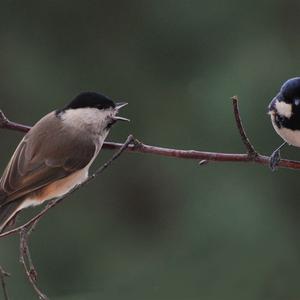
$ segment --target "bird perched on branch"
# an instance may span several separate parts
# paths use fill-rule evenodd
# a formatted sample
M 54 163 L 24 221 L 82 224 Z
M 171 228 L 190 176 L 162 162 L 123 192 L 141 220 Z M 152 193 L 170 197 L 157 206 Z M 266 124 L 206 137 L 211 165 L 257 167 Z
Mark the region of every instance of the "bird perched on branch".
M 29 206 L 38 205 L 45 201 L 59 197 L 65 194 L 75 186 L 83 182 L 88 176 L 89 168 L 99 152 L 113 124 L 119 121 L 130 121 L 117 115 L 120 109 L 128 103 L 115 103 L 106 96 L 93 92 L 84 92 L 79 95 L 65 107 L 54 111 L 46 115 L 32 127 L 19 144 L 11 158 L 0 180 L 0 233 L 4 229 L 19 211 Z
M 270 103 L 268 107 L 268 113 L 270 114 L 272 123 L 275 130 L 284 141 L 284 143 L 272 153 L 270 161 L 270 166 L 272 170 L 275 170 L 277 165 L 280 160 L 280 149 L 287 144 L 295 146 L 300 148 L 300 77 L 296 77 L 288 80 L 283 84 L 279 92 L 273 99 Z

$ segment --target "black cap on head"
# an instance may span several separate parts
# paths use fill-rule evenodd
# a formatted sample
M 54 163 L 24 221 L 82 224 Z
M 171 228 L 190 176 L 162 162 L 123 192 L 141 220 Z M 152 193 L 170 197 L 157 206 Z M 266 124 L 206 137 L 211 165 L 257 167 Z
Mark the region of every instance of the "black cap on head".
M 96 108 L 101 110 L 102 109 L 115 108 L 115 103 L 109 98 L 99 93 L 93 92 L 82 92 L 71 101 L 64 109 L 64 110 L 68 109 L 87 108 Z
M 279 94 L 285 99 L 283 100 L 288 100 L 288 102 L 290 102 L 294 100 L 292 99 L 299 98 L 300 98 L 300 77 L 294 77 L 296 78 L 292 78 L 286 81 L 282 86 Z

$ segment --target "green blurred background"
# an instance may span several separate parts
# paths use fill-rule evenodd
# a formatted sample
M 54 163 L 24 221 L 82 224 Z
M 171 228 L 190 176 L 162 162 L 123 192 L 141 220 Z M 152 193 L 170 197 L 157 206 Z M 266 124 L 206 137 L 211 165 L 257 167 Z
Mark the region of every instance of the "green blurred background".
M 225 1 L 143 1 L 59 1 L 55 0 L 33 1 L 2 0 L 0 6 L 0 107 L 11 120 L 31 125 L 48 112 L 62 106 L 82 90 L 100 91 L 114 99 L 125 100 L 130 104 L 122 113 L 133 122 L 114 126 L 108 140 L 123 142 L 130 132 L 145 143 L 177 148 L 227 152 L 245 152 L 233 120 L 230 96 L 239 95 L 241 112 L 247 131 L 258 151 L 268 155 L 282 142 L 273 130 L 265 108 L 282 83 L 288 78 L 300 75 L 299 2 L 283 0 Z M 31 250 L 39 275 L 39 286 L 53 299 L 157 300 L 300 299 L 299 277 L 300 273 L 300 207 L 299 172 L 281 169 L 273 174 L 267 167 L 251 164 L 215 163 L 200 167 L 197 162 L 137 154 L 124 154 L 107 172 L 54 209 L 41 221 L 31 239 Z M 11 237 L 0 240 L 0 264 L 13 275 L 7 283 L 12 300 L 36 299 L 18 261 L 18 237 Z M 22 133 L 0 130 L 0 165 L 1 173 L 21 137 Z M 287 148 L 282 156 L 300 159 L 299 149 Z M 112 155 L 112 151 L 103 151 L 94 166 L 99 165 Z M 20 221 L 36 212 L 32 209 L 26 211 Z

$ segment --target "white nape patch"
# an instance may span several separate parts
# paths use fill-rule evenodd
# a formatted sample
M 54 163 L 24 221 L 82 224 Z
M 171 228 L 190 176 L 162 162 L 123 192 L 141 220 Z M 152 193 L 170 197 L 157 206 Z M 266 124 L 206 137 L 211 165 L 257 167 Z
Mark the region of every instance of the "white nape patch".
M 96 108 L 92 108 L 86 107 L 87 108 L 68 109 L 61 115 L 63 122 L 67 125 L 80 129 L 89 129 L 101 135 L 101 131 L 105 128 L 108 121 L 109 121 L 109 117 L 114 116 L 115 112 L 113 108 L 100 110 Z
M 282 101 L 280 102 L 277 100 L 275 104 L 275 108 L 276 108 L 278 114 L 287 118 L 290 118 L 292 114 L 292 105 L 290 104 L 288 104 Z
M 300 99 L 296 99 L 294 102 L 294 103 L 297 107 L 300 103 Z

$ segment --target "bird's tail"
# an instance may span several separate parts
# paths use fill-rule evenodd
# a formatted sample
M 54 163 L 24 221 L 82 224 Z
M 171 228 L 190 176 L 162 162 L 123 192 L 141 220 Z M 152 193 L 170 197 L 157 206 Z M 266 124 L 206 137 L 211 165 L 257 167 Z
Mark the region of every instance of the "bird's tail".
M 0 190 L 0 233 L 3 232 L 3 231 L 8 224 L 11 219 L 15 216 L 18 211 L 19 208 L 23 201 L 23 199 L 18 199 L 5 203 L 5 201 L 6 195 L 3 195 Z

